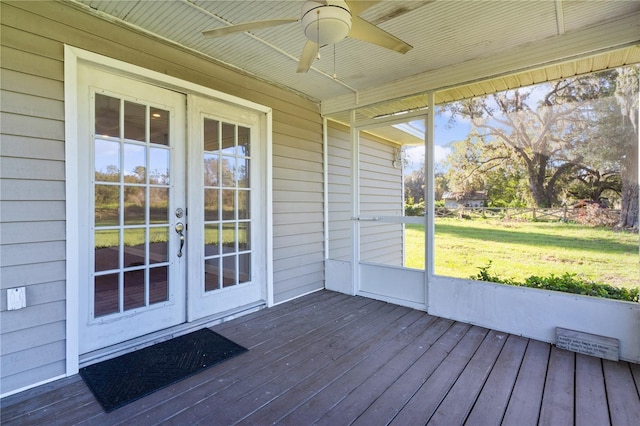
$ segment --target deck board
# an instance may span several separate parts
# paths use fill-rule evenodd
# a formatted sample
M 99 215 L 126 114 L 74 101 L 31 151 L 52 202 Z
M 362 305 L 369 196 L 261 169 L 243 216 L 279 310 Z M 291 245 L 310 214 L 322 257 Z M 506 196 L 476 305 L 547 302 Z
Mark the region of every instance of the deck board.
M 521 426 L 536 425 L 538 422 L 540 412 L 540 408 L 544 390 L 544 383 L 546 376 L 550 349 L 550 345 L 538 341 L 530 340 L 527 346 L 524 358 L 519 370 L 513 390 L 503 420 L 503 424 L 508 425 L 517 425 Z
M 264 377 L 278 376 L 289 360 L 295 364 L 312 359 L 319 344 L 314 344 L 331 335 L 343 328 L 357 327 L 363 323 L 362 317 L 375 316 L 375 311 L 381 308 L 379 302 L 363 299 L 357 304 L 345 307 L 340 304 L 328 306 L 326 310 L 328 315 L 314 316 L 315 321 L 309 321 L 279 330 L 273 329 L 270 334 L 276 334 L 267 344 L 261 345 L 259 350 L 254 346 L 249 345 L 250 351 L 238 357 L 235 363 L 226 362 L 206 371 L 211 373 L 213 380 L 193 389 L 187 389 L 180 393 L 179 398 L 186 397 L 190 405 L 175 413 L 171 406 L 163 404 L 158 408 L 136 415 L 132 420 L 149 421 L 168 421 L 173 418 L 179 418 L 183 422 L 192 423 L 225 405 L 241 397 L 247 392 L 262 384 Z M 286 350 L 282 347 L 286 344 Z
M 629 364 L 603 360 L 603 366 L 611 423 L 615 425 L 638 425 L 640 417 L 640 401 L 637 390 Z
M 315 423 L 329 426 L 341 423 L 350 424 L 368 407 L 375 401 L 376 396 L 380 395 L 396 381 L 400 375 L 404 373 L 418 360 L 449 330 L 454 322 L 440 318 L 435 321 L 412 342 L 411 342 L 363 381 L 360 385 L 356 387 L 338 403 L 333 406 L 329 411 L 324 413 Z M 288 424 L 299 422 L 306 418 L 305 406 L 301 408 L 285 419 Z M 306 406 L 315 404 L 315 400 L 307 402 Z M 346 376 L 346 380 L 351 379 Z
M 314 342 L 307 347 L 308 356 L 300 360 L 298 355 L 294 357 L 285 357 L 289 362 L 281 362 L 275 363 L 268 369 L 264 370 L 265 377 L 252 377 L 252 391 L 247 393 L 245 385 L 238 387 L 237 398 L 228 398 L 229 392 L 225 393 L 224 398 L 225 403 L 220 405 L 219 409 L 209 410 L 202 416 L 195 420 L 207 425 L 214 421 L 223 424 L 233 424 L 241 419 L 242 414 L 254 412 L 275 399 L 300 382 L 310 377 L 315 371 L 333 367 L 338 360 L 350 351 L 362 345 L 366 351 L 375 341 L 378 333 L 382 333 L 388 324 L 377 320 L 379 316 L 384 316 L 389 322 L 394 323 L 401 317 L 407 315 L 408 309 L 383 305 L 378 309 L 363 317 L 354 324 L 354 328 L 345 327 L 336 332 L 331 338 L 329 344 Z
M 565 350 L 559 349 L 554 346 L 551 351 L 540 415 L 539 425 L 552 425 L 557 426 L 574 424 L 574 390 L 575 354 Z
M 489 330 L 473 326 L 447 356 L 422 386 L 416 390 L 409 400 L 392 420 L 390 424 L 395 425 L 408 425 L 425 424 L 438 407 L 485 338 Z
M 490 331 L 457 380 L 449 392 L 428 421 L 429 425 L 438 425 L 447 426 L 453 424 L 463 424 L 472 408 L 506 341 L 507 334 L 494 331 Z
M 352 424 L 359 425 L 370 425 L 378 423 L 385 423 L 391 421 L 403 407 L 421 385 L 425 383 L 431 374 L 443 361 L 469 329 L 469 324 L 456 323 L 425 352 L 422 356 L 405 371 L 397 377 L 393 384 L 383 391 L 372 404 L 367 407 L 356 419 Z
M 575 424 L 622 425 L 635 424 L 640 416 L 640 365 L 623 362 L 606 361 L 557 349 L 549 344 L 428 315 L 422 312 L 369 299 L 322 291 L 215 326 L 215 331 L 249 348 L 248 352 L 188 378 L 110 413 L 105 413 L 78 375 L 1 399 L 2 425 L 62 424 L 111 425 L 199 424 L 214 425 L 307 425 L 457 424 L 478 425 Z
M 527 340 L 520 337 L 511 335 L 507 339 L 503 348 L 483 388 L 474 405 L 470 414 L 466 420 L 466 424 L 471 425 L 500 425 L 515 383 L 519 368 L 523 359 L 527 344 Z
M 606 401 L 606 392 L 602 367 L 602 361 L 598 358 L 577 354 L 576 357 L 575 391 L 576 389 L 575 402 L 576 424 L 595 424 L 605 426 L 610 424 L 608 404 L 604 403 L 594 404 L 594 401 Z
M 378 335 L 373 343 L 371 338 L 364 344 L 359 345 L 340 358 L 318 370 L 283 393 L 271 403 L 242 420 L 239 424 L 254 425 L 258 420 L 262 423 L 275 423 L 286 417 L 286 423 L 313 422 L 326 413 L 326 407 L 332 407 L 351 391 L 374 373 L 382 365 L 397 354 L 402 348 L 415 339 L 420 332 L 426 329 L 435 318 L 410 310 L 410 314 L 402 317 L 395 326 L 389 327 Z

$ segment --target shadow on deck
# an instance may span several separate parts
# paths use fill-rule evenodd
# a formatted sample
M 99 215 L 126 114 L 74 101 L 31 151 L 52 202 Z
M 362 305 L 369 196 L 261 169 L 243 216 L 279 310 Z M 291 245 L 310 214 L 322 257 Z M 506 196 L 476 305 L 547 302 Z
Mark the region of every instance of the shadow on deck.
M 637 425 L 640 420 L 640 365 L 602 360 L 565 351 L 545 343 L 432 316 L 422 312 L 369 299 L 323 291 L 216 326 L 214 330 L 248 348 L 248 352 L 112 412 L 107 415 L 78 375 L 5 398 L 1 402 L 1 424 L 159 424 L 255 425 L 268 424 L 379 425 L 458 424 L 481 425 L 573 424 L 584 425 Z

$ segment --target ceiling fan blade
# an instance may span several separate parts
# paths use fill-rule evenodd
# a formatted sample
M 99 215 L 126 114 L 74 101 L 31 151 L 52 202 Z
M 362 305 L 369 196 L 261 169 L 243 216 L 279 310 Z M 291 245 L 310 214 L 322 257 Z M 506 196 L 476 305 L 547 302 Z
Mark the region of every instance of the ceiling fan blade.
M 361 13 L 380 2 L 381 1 L 363 1 L 345 0 L 346 3 L 352 15 L 353 16 L 357 16 Z
M 255 21 L 249 22 L 218 28 L 203 31 L 202 34 L 206 37 L 218 37 L 238 32 L 242 32 L 267 28 L 300 21 L 296 18 L 292 18 L 288 19 L 279 19 Z
M 352 16 L 352 22 L 351 29 L 347 37 L 349 37 L 371 43 L 403 54 L 412 49 L 412 46 L 374 25 L 356 16 Z
M 304 47 L 298 64 L 297 73 L 306 73 L 310 68 L 313 62 L 316 57 L 319 50 L 319 45 L 311 40 L 308 40 Z

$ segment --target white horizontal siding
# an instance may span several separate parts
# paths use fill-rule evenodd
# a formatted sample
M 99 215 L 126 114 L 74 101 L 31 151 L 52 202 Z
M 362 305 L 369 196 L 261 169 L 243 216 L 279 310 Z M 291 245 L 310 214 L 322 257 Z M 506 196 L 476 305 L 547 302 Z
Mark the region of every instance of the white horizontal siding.
M 62 321 L 47 324 L 37 328 L 33 328 L 26 330 L 20 330 L 3 334 L 3 344 L 0 350 L 2 356 L 10 354 L 9 349 L 14 353 L 28 350 L 33 344 L 33 342 L 38 342 L 43 345 L 56 342 L 65 338 L 65 323 Z
M 0 190 L 3 200 L 12 201 L 59 201 L 64 200 L 64 191 L 65 185 L 64 181 L 50 181 L 28 180 L 13 179 L 3 178 L 0 182 Z
M 402 184 L 402 174 L 401 169 L 393 167 L 394 154 L 397 146 L 378 140 L 369 137 L 361 132 L 360 143 L 360 215 L 366 217 L 389 216 L 401 216 L 403 203 Z M 403 266 L 403 234 L 401 225 L 372 222 L 363 222 L 360 228 L 360 261 L 396 266 Z
M 58 241 L 42 242 L 40 241 L 36 243 L 13 244 L 7 245 L 0 245 L 0 257 L 2 257 L 2 263 L 3 267 L 18 265 L 24 265 L 28 262 L 38 263 L 64 260 L 65 246 L 64 241 Z
M 351 244 L 352 240 L 351 229 L 352 204 L 351 173 L 351 145 L 349 129 L 330 121 L 328 132 L 328 171 L 329 237 L 329 258 L 333 260 L 351 261 Z
M 0 223 L 0 230 L 2 237 L 2 246 L 16 244 L 59 241 L 64 241 L 65 237 L 65 232 L 63 228 L 66 223 L 63 221 L 40 221 L 36 222 L 24 222 Z M 8 247 L 5 249 L 9 250 L 12 248 Z
M 0 208 L 0 275 L 0 304 L 2 348 L 1 352 L 2 382 L 0 393 L 63 374 L 65 370 L 65 260 L 64 117 L 63 67 L 61 58 L 51 58 L 53 42 L 2 25 L 1 97 L 2 143 L 0 150 L 0 193 L 2 198 Z M 26 287 L 27 308 L 7 312 L 6 288 Z M 3 25 L 6 21 L 5 12 L 10 8 L 3 6 Z
M 26 74 L 26 73 L 9 69 L 4 69 L 1 77 L 3 90 L 16 92 L 28 95 L 34 95 L 43 99 L 63 101 L 63 88 L 64 84 L 62 81 L 43 77 L 39 75 Z M 3 30 L 3 36 L 7 38 L 7 30 Z

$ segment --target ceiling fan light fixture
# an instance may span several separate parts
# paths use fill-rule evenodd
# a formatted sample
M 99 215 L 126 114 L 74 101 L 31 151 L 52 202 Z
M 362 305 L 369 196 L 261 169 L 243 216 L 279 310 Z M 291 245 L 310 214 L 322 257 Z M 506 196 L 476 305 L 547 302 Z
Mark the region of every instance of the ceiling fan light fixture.
M 302 7 L 302 15 L 301 24 L 306 37 L 310 40 L 320 45 L 333 44 L 347 37 L 351 28 L 351 14 L 345 1 L 336 0 L 318 1 L 309 0 L 305 2 Z

